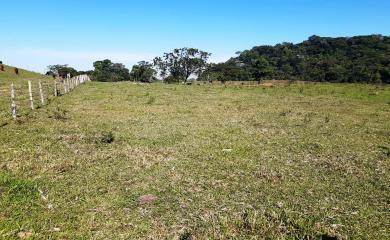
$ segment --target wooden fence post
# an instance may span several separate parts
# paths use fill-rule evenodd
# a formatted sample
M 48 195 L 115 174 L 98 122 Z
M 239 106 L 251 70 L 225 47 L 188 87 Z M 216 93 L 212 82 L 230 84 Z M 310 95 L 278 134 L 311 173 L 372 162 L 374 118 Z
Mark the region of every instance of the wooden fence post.
M 38 85 L 39 83 L 39 91 L 42 105 L 45 105 L 45 101 L 43 92 L 42 85 L 41 81 L 39 81 Z
M 63 80 L 63 83 L 64 93 L 67 93 L 66 82 L 66 80 Z
M 54 82 L 54 96 L 56 96 L 57 98 L 58 94 L 57 82 L 55 79 Z
M 31 81 L 28 81 L 28 85 L 29 97 L 31 108 L 33 111 L 34 109 L 33 99 L 32 90 L 32 85 Z
M 14 120 L 16 120 L 17 116 L 17 112 L 16 99 L 15 94 L 14 83 L 12 83 L 11 86 L 11 113 Z

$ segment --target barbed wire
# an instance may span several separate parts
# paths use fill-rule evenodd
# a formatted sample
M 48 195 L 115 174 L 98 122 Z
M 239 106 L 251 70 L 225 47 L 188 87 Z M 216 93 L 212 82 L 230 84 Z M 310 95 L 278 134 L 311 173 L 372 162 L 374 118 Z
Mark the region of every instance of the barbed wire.
M 78 86 L 86 81 L 91 81 L 87 75 L 81 75 L 76 77 L 60 80 L 46 80 L 28 81 L 24 84 L 19 83 L 15 84 L 11 82 L 10 83 L 9 87 L 3 86 L 0 87 L 0 125 L 6 119 L 10 119 L 12 116 L 15 120 L 18 115 L 23 115 L 39 107 L 39 108 L 49 103 L 56 97 L 62 95 L 67 94 Z

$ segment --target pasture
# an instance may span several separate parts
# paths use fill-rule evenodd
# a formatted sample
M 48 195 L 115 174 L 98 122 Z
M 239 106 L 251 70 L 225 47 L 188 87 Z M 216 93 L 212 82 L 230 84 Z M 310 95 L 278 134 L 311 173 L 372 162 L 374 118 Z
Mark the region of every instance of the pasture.
M 195 85 L 189 86 L 179 85 L 88 82 L 70 93 L 55 99 L 47 106 L 23 114 L 18 121 L 9 120 L 0 127 L 0 237 L 7 239 L 31 238 L 36 239 L 226 239 L 389 239 L 390 210 L 390 87 L 379 85 L 345 84 L 303 84 L 250 86 Z M 1 101 L 2 108 L 8 108 L 9 101 Z

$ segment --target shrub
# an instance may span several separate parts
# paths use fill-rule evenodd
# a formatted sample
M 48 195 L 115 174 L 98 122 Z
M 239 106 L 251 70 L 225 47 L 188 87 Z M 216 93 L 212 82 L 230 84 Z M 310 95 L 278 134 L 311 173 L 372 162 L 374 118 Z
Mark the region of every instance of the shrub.
M 112 131 L 107 131 L 109 132 L 103 132 L 101 135 L 100 142 L 105 144 L 109 144 L 113 142 L 115 139 L 114 135 Z

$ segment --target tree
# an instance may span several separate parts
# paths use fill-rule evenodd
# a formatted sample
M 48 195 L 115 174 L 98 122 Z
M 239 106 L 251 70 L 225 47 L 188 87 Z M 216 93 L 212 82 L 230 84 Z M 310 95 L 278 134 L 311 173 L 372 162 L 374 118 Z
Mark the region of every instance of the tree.
M 206 69 L 207 61 L 211 54 L 210 53 L 193 48 L 181 48 L 179 49 L 175 49 L 170 53 L 164 53 L 164 57 L 156 57 L 154 60 L 154 65 L 158 70 L 163 80 L 168 78 L 173 80 L 177 82 L 182 81 L 186 82 L 191 75 L 195 75 L 197 77 Z
M 70 77 L 76 76 L 78 72 L 77 71 L 77 70 L 73 68 L 68 66 L 67 64 L 64 65 L 58 64 L 54 65 L 50 65 L 46 68 L 48 68 L 47 75 L 52 75 L 64 78 L 66 77 L 68 73 L 72 76 Z
M 147 82 L 151 82 L 153 79 L 153 77 L 156 73 L 156 71 L 157 70 L 153 69 L 153 64 L 150 63 L 145 61 L 140 61 L 142 62 L 138 62 L 138 64 L 133 66 L 131 71 L 130 74 L 130 78 L 135 81 Z
M 91 79 L 95 81 L 110 82 L 121 81 L 125 81 L 130 79 L 129 71 L 123 64 L 119 63 L 113 63 L 110 59 L 106 59 L 101 61 L 97 61 L 93 63 L 94 69 Z
M 252 60 L 251 67 L 254 69 L 252 70 L 254 79 L 258 81 L 260 84 L 261 79 L 266 76 L 271 72 L 271 69 L 269 63 L 264 57 L 261 56 L 257 58 Z

